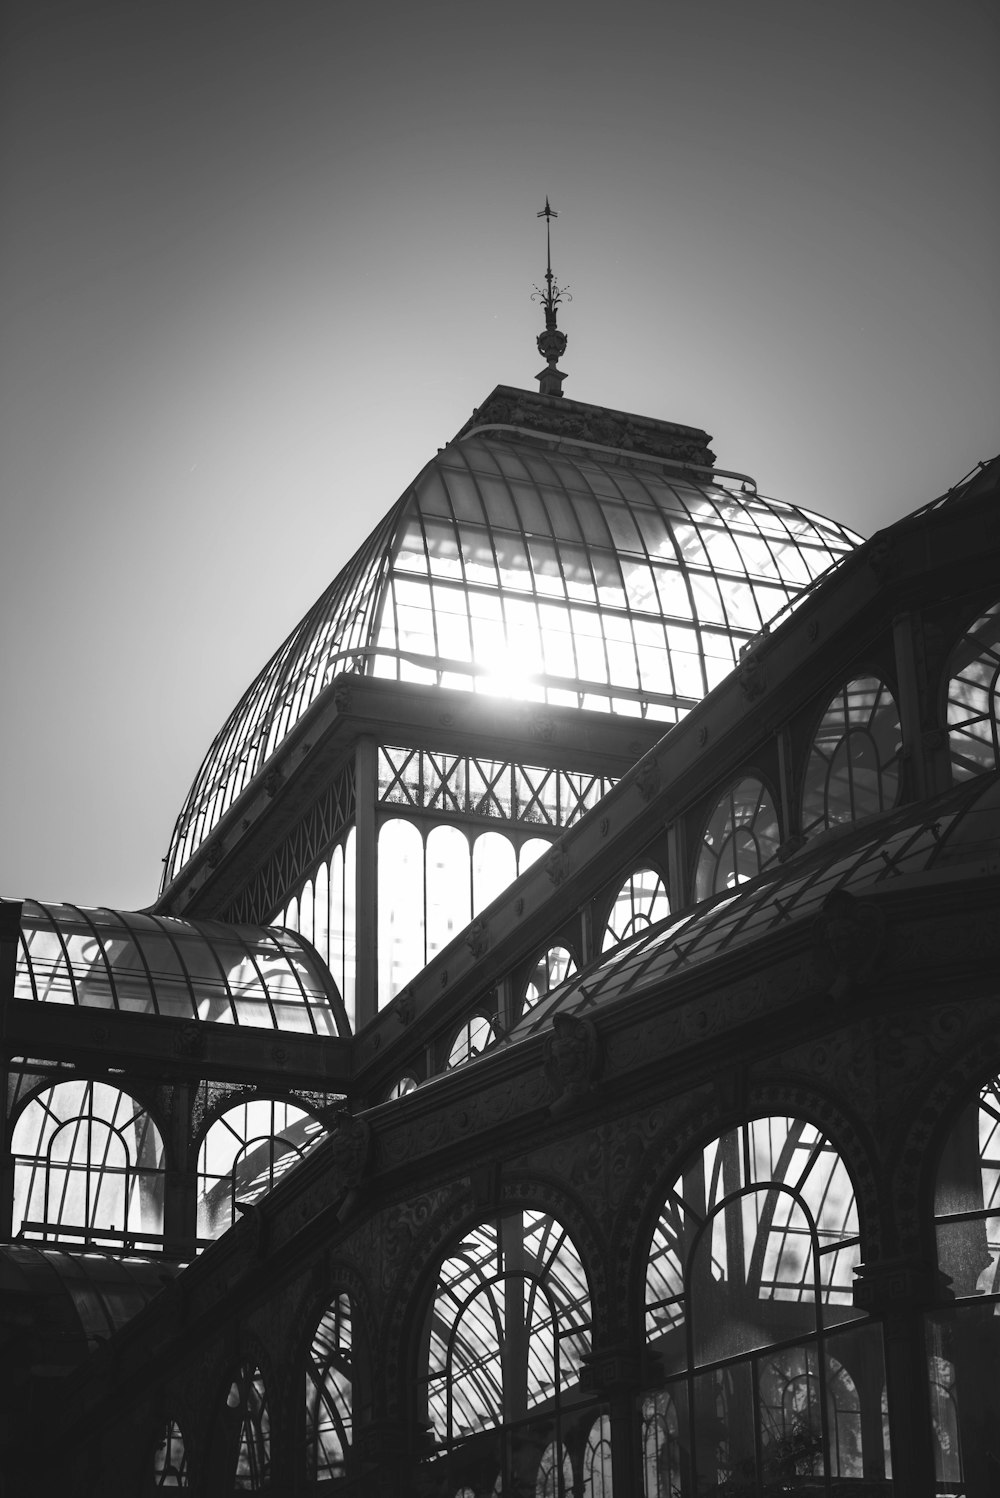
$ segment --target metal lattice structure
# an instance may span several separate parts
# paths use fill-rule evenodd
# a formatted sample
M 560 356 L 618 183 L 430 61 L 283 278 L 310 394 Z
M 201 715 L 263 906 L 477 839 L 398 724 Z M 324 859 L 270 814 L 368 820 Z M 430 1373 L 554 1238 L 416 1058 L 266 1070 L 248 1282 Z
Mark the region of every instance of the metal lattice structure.
M 164 885 L 174 879 L 287 737 L 344 672 L 526 701 L 677 721 L 735 666 L 740 648 L 859 539 L 844 527 L 704 471 L 582 443 L 546 441 L 518 428 L 473 429 L 434 458 L 262 670 L 213 742 L 178 818 L 165 865 Z
M 337 990 L 311 948 L 297 934 L 285 930 L 187 921 L 144 913 L 44 904 L 28 899 L 23 904 L 14 996 L 43 1002 L 328 1035 L 351 1033 Z

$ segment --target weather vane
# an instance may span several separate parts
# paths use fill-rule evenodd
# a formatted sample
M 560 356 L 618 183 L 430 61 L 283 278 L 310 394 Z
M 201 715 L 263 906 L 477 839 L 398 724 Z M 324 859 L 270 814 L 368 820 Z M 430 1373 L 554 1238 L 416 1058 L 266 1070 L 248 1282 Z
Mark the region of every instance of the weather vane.
M 551 220 L 559 215 L 551 207 L 546 196 L 545 207 L 536 216 L 546 218 L 547 254 L 547 266 L 544 290 L 536 285 L 531 299 L 541 301 L 545 311 L 545 330 L 537 336 L 537 347 L 547 362 L 547 367 L 538 375 L 540 394 L 560 396 L 562 392 L 561 387 L 566 375 L 556 369 L 556 363 L 564 353 L 568 342 L 567 335 L 557 327 L 557 307 L 563 301 L 572 301 L 567 287 L 560 287 L 554 279 L 551 264 Z

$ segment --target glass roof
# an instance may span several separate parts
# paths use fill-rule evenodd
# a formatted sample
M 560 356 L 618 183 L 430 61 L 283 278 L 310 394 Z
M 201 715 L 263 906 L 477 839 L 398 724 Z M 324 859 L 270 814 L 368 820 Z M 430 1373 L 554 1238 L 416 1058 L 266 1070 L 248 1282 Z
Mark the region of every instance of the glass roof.
M 698 477 L 665 462 L 536 437 L 510 429 L 471 432 L 438 453 L 265 666 L 211 745 L 176 824 L 164 870 L 164 885 L 171 881 L 313 703 L 345 671 L 506 697 L 677 721 L 733 668 L 741 646 L 816 577 L 859 542 L 856 534 L 796 506 L 759 497 L 749 485 Z
M 82 1333 L 92 1348 L 105 1341 L 163 1290 L 166 1275 L 172 1270 L 161 1257 L 145 1258 L 93 1251 L 66 1251 L 11 1242 L 0 1249 L 0 1287 L 9 1301 L 18 1294 L 28 1297 L 34 1305 L 41 1306 L 56 1286 L 70 1299 Z
M 917 808 L 910 806 L 871 820 L 864 828 L 842 829 L 816 837 L 796 859 L 740 887 L 736 893 L 664 921 L 595 963 L 541 1001 L 511 1031 L 508 1039 L 519 1039 L 550 1026 L 553 1013 L 580 1014 L 663 985 L 670 978 L 801 918 L 816 916 L 823 901 L 836 890 L 861 891 L 946 866 L 956 868 L 969 861 L 980 867 L 985 849 L 1000 851 L 1000 779 L 992 775 L 984 787 L 982 779 Z
M 16 998 L 333 1036 L 351 1034 L 346 1013 L 333 981 L 313 949 L 299 934 L 281 929 L 194 922 L 142 913 L 52 905 L 24 900 L 14 992 Z

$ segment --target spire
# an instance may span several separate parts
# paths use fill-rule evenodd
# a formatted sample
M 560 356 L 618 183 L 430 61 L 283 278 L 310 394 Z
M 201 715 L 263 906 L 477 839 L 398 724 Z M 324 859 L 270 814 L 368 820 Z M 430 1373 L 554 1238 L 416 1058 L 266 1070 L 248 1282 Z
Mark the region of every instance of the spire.
M 546 284 L 544 291 L 536 285 L 531 299 L 541 301 L 545 311 L 545 330 L 538 335 L 536 342 L 539 351 L 547 361 L 547 367 L 538 374 L 540 393 L 547 395 L 562 396 L 561 386 L 567 376 L 556 369 L 556 363 L 565 351 L 568 342 L 567 335 L 557 328 L 557 308 L 562 300 L 572 300 L 567 288 L 560 288 L 553 276 L 551 265 L 551 244 L 550 237 L 551 219 L 558 216 L 546 197 L 545 206 L 536 216 L 546 218 L 547 256 Z

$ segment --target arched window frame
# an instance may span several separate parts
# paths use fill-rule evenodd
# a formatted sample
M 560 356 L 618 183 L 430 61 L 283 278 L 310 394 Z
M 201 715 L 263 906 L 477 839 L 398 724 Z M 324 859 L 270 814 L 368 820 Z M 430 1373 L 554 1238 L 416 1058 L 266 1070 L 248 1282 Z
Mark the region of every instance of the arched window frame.
M 174 1419 L 167 1419 L 157 1446 L 153 1454 L 153 1486 L 155 1491 L 166 1489 L 189 1489 L 188 1463 L 184 1439 L 178 1422 Z
M 898 803 L 901 792 L 902 733 L 897 694 L 880 670 L 860 668 L 839 684 L 816 717 L 803 768 L 800 828 L 806 838 L 890 809 Z M 876 779 L 874 791 L 858 784 L 855 760 L 841 752 L 854 735 L 868 740 L 876 754 Z M 836 814 L 835 786 L 847 787 L 847 814 Z M 852 688 L 856 695 L 873 690 L 875 700 L 869 705 L 856 706 L 851 701 Z M 846 771 L 835 779 L 836 762 L 842 755 Z M 842 729 L 835 738 L 834 729 Z
M 444 1069 L 452 1070 L 476 1058 L 494 1045 L 499 1038 L 498 1015 L 478 1008 L 474 1013 L 466 1018 L 453 1033 L 445 1053 Z
M 571 1231 L 547 1209 L 524 1206 L 473 1222 L 439 1255 L 422 1322 L 417 1369 L 417 1420 L 432 1424 L 436 1455 L 426 1464 L 442 1491 L 460 1492 L 465 1485 L 480 1492 L 538 1491 L 542 1455 L 554 1442 L 560 1452 L 566 1452 L 563 1408 L 567 1392 L 576 1388 L 591 1343 L 591 1279 Z M 556 1485 L 551 1494 L 569 1498 L 572 1487 Z M 507 1311 L 520 1307 L 511 1327 Z M 480 1357 L 476 1347 L 493 1349 Z
M 271 1476 L 271 1432 L 270 1411 L 266 1386 L 260 1365 L 247 1362 L 241 1365 L 235 1373 L 225 1396 L 226 1422 L 231 1441 L 228 1474 L 232 1473 L 232 1486 L 235 1491 L 262 1492 L 269 1485 Z
M 947 726 L 953 780 L 959 781 L 993 770 L 1000 764 L 1000 604 L 999 600 L 972 619 L 949 655 L 943 678 L 943 710 L 941 719 Z
M 352 1475 L 353 1419 L 356 1384 L 356 1356 L 354 1329 L 357 1318 L 350 1293 L 345 1289 L 337 1289 L 319 1317 L 313 1330 L 306 1356 L 305 1377 L 305 1470 L 308 1481 L 347 1479 Z
M 753 767 L 747 766 L 736 776 L 716 800 L 703 823 L 698 843 L 698 854 L 694 871 L 694 901 L 700 901 L 731 890 L 736 885 L 751 879 L 775 862 L 781 842 L 780 799 L 768 779 Z M 753 859 L 744 858 L 740 850 L 741 843 L 745 853 L 752 844 Z
M 840 1388 L 845 1376 L 844 1349 L 868 1368 L 868 1399 L 880 1396 L 884 1378 L 879 1327 L 854 1308 L 850 1272 L 859 1259 L 861 1238 L 854 1185 L 844 1156 L 822 1128 L 805 1120 L 763 1117 L 734 1126 L 689 1158 L 666 1193 L 651 1238 L 644 1306 L 647 1331 L 666 1370 L 659 1389 L 639 1396 L 646 1498 L 672 1498 L 678 1483 L 701 1481 L 773 1482 L 794 1476 L 861 1477 L 861 1417 Z M 763 1375 L 778 1376 L 784 1367 L 816 1383 L 790 1428 L 762 1401 Z M 810 1275 L 783 1280 L 783 1263 L 794 1270 L 799 1256 L 785 1247 L 793 1216 L 762 1212 L 753 1197 L 792 1199 L 808 1232 Z M 695 1442 L 710 1399 L 720 1435 L 713 1455 Z M 884 1454 L 886 1423 L 880 1406 L 868 1409 L 869 1430 L 882 1419 L 884 1443 L 864 1452 L 866 1477 Z M 726 1266 L 733 1249 L 731 1222 L 745 1224 L 736 1235 L 743 1270 L 732 1279 Z M 775 1314 L 752 1310 L 767 1303 L 793 1305 L 779 1334 Z M 753 1427 L 755 1478 L 739 1446 Z M 726 1164 L 725 1140 L 739 1145 L 739 1171 Z M 741 1233 L 756 1220 L 756 1240 L 748 1254 Z M 746 1272 L 747 1311 L 741 1313 L 740 1286 Z M 719 1228 L 724 1234 L 721 1266 L 716 1260 Z M 768 1296 L 764 1270 L 770 1261 L 774 1271 Z M 730 1308 L 719 1286 L 738 1292 Z M 805 1169 L 798 1169 L 796 1150 L 806 1151 Z M 733 1411 L 752 1411 L 751 1426 Z M 768 1241 L 775 1232 L 780 1239 L 776 1255 Z M 768 1137 L 763 1151 L 754 1126 Z M 817 1162 L 821 1167 L 812 1184 L 808 1180 Z M 713 1323 L 722 1333 L 711 1340 Z
M 670 915 L 669 883 L 666 874 L 654 861 L 649 861 L 633 869 L 615 891 L 606 906 L 601 907 L 598 913 L 598 928 L 602 933 L 599 946 L 600 952 L 607 952 Z M 652 880 L 652 889 L 644 887 L 647 880 Z M 627 910 L 628 914 L 623 922 L 621 917 Z
M 238 1215 L 236 1203 L 251 1201 L 273 1189 L 274 1183 L 326 1133 L 315 1112 L 298 1099 L 269 1093 L 255 1093 L 235 1099 L 228 1099 L 225 1105 L 206 1118 L 193 1143 L 193 1154 L 197 1164 L 197 1204 L 199 1243 L 203 1245 L 213 1241 L 236 1222 Z M 285 1140 L 280 1130 L 242 1136 L 229 1119 L 240 1110 L 257 1104 L 268 1105 L 273 1125 L 276 1108 L 294 1109 L 299 1116 L 291 1122 L 303 1128 L 308 1141 L 301 1147 L 292 1140 Z M 241 1160 L 247 1160 L 251 1147 L 269 1144 L 267 1159 L 268 1185 L 257 1185 L 253 1197 L 248 1198 L 246 1188 L 238 1192 L 238 1168 Z M 208 1171 L 208 1142 L 213 1130 L 224 1125 L 240 1144 L 225 1172 Z M 228 1204 L 228 1213 L 221 1213 L 215 1234 L 203 1230 L 211 1226 L 206 1217 L 209 1192 L 215 1189 Z M 276 1153 L 274 1147 L 279 1140 L 288 1144 L 289 1148 Z M 227 1179 L 230 1187 L 228 1193 L 220 1190 Z M 261 1172 L 257 1172 L 250 1184 L 259 1180 Z M 215 1185 L 205 1186 L 209 1180 Z
M 526 1013 L 550 992 L 579 970 L 579 955 L 568 942 L 556 942 L 540 952 L 533 961 L 521 994 L 519 1010 L 520 1014 Z
M 149 1109 L 132 1094 L 107 1080 L 77 1076 L 44 1083 L 27 1094 L 10 1125 L 11 1155 L 14 1179 L 13 1231 L 43 1242 L 93 1243 L 106 1246 L 162 1243 L 166 1171 L 165 1136 Z M 101 1225 L 97 1217 L 105 1181 L 122 1183 L 124 1221 Z M 66 1208 L 70 1181 L 78 1174 L 84 1175 L 84 1210 L 82 1215 Z M 107 1136 L 103 1149 L 84 1150 L 85 1164 L 76 1157 L 80 1136 L 92 1143 L 95 1128 Z M 37 1118 L 35 1150 L 27 1153 L 21 1146 L 31 1118 Z M 116 1140 L 124 1158 L 123 1166 L 108 1163 L 109 1140 Z M 54 1156 L 55 1143 L 73 1129 L 67 1157 Z M 56 1107 L 56 1098 L 83 1087 L 80 1100 L 65 1096 L 66 1110 Z M 35 1217 L 31 1204 L 36 1201 L 39 1177 L 42 1191 L 42 1218 Z M 129 1140 L 129 1129 L 137 1133 L 137 1146 Z M 23 1197 L 27 1210 L 19 1213 L 18 1200 Z M 103 1111 L 96 1099 L 103 1097 L 108 1106 Z M 38 1228 L 23 1226 L 27 1222 L 39 1222 Z

